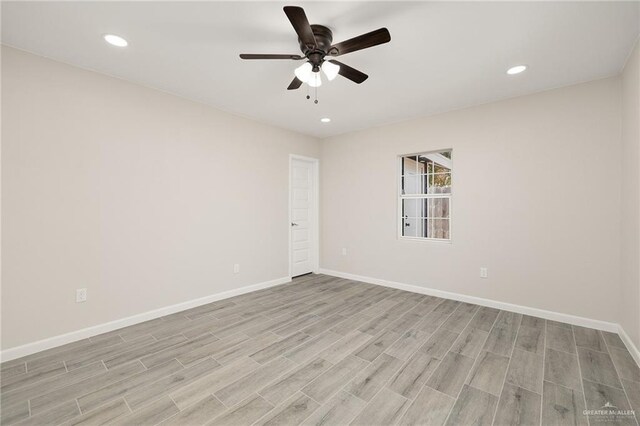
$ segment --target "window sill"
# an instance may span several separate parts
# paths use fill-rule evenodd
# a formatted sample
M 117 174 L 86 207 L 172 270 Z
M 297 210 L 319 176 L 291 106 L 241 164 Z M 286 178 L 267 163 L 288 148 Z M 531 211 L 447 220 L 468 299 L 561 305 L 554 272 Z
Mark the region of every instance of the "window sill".
M 450 245 L 451 245 L 453 240 L 449 239 L 424 238 L 414 237 L 399 236 L 397 240 L 404 241 L 409 241 L 427 243 L 445 244 Z

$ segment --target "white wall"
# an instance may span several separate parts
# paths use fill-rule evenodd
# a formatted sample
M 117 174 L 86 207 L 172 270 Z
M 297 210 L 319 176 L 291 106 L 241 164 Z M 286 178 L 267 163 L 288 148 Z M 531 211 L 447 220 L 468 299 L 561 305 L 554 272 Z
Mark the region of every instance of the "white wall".
M 622 76 L 622 250 L 622 297 L 621 324 L 636 346 L 640 348 L 640 175 L 639 171 L 640 167 L 640 42 L 638 42 L 628 60 Z
M 324 139 L 322 146 L 322 247 L 321 266 L 326 269 L 475 296 L 600 320 L 618 322 L 620 283 L 620 78 L 611 78 L 430 117 Z M 397 240 L 397 154 L 453 148 L 452 244 Z M 480 266 L 488 267 L 489 279 L 479 279 Z M 348 256 L 341 256 L 342 247 L 348 248 Z
M 170 95 L 4 47 L 2 51 L 2 234 L 2 349 L 6 349 L 34 341 L 200 297 L 288 275 L 288 157 L 290 153 L 319 157 L 319 142 L 312 138 L 267 126 Z M 75 304 L 75 288 L 88 287 L 89 301 Z M 233 263 L 241 263 L 241 274 L 233 275 Z

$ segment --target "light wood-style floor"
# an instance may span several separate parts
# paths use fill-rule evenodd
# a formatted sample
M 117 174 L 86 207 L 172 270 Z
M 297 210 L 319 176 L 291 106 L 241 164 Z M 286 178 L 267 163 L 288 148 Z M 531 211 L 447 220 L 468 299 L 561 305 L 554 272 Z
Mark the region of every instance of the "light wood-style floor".
M 517 425 L 588 424 L 583 410 L 597 410 L 609 403 L 621 410 L 640 410 L 640 371 L 618 335 L 479 306 L 320 275 L 297 278 L 293 283 L 224 300 L 4 363 L 1 369 L 1 424 L 55 424 L 200 425 L 301 424 L 310 425 L 473 424 Z M 618 425 L 637 424 L 634 414 L 606 418 Z M 590 424 L 600 423 L 604 418 L 595 414 Z

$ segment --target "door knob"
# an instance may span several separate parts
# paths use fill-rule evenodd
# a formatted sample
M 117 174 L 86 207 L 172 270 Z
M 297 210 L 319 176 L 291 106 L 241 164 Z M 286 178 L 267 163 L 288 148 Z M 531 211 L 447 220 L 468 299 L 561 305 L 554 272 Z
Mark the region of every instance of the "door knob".
M 296 226 L 300 226 L 296 223 L 293 223 L 292 221 L 291 225 L 292 227 Z

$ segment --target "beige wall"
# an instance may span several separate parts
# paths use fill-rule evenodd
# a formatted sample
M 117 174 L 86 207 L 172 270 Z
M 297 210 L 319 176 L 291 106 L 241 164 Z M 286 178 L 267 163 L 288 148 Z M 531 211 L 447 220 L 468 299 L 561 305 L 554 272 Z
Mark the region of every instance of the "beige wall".
M 622 78 L 622 297 L 621 324 L 637 346 L 640 348 L 640 196 L 640 43 L 638 41 L 625 67 Z
M 8 348 L 231 289 L 288 275 L 287 230 L 288 153 L 321 157 L 322 235 L 321 267 L 613 322 L 621 322 L 638 345 L 640 329 L 639 237 L 640 153 L 638 114 L 638 47 L 621 78 L 613 78 L 326 139 L 321 141 L 234 116 L 194 102 L 8 48 L 2 48 L 2 254 L 2 349 Z M 452 244 L 397 240 L 397 154 L 453 148 L 454 181 Z M 89 302 L 75 304 L 75 288 L 88 287 Z M 489 267 L 489 279 L 479 279 L 479 267 Z M 232 263 L 241 263 L 241 274 L 232 274 Z
M 2 234 L 2 349 L 8 348 L 158 308 L 288 275 L 288 155 L 292 153 L 319 157 L 318 140 L 237 117 L 194 102 L 4 47 L 2 51 Z M 75 304 L 75 288 L 88 287 L 88 302 Z M 232 274 L 234 262 L 242 265 L 240 274 Z
M 333 137 L 322 142 L 322 247 L 321 266 L 327 269 L 448 291 L 601 320 L 617 322 L 620 290 L 620 78 L 611 78 L 440 115 Z M 397 240 L 397 154 L 453 148 L 452 244 Z M 489 279 L 479 279 L 479 269 L 482 265 L 488 267 Z M 349 249 L 346 256 L 340 255 L 343 247 Z

